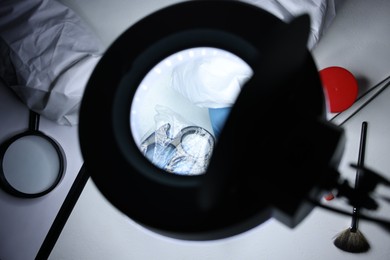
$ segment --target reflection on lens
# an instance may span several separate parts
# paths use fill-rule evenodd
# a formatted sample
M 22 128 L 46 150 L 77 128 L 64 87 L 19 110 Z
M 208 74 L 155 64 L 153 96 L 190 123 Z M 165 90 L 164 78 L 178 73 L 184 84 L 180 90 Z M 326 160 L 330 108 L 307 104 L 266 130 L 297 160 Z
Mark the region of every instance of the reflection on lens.
M 163 60 L 149 71 L 138 87 L 131 105 L 130 124 L 133 137 L 143 154 L 156 166 L 169 172 L 182 175 L 196 175 L 204 173 L 207 169 L 214 145 L 229 113 L 219 116 L 217 121 L 210 115 L 210 111 L 221 108 L 226 108 L 226 112 L 233 105 L 243 85 L 253 75 L 253 71 L 242 59 L 231 53 L 221 49 L 206 47 L 199 47 L 184 50 L 176 53 Z

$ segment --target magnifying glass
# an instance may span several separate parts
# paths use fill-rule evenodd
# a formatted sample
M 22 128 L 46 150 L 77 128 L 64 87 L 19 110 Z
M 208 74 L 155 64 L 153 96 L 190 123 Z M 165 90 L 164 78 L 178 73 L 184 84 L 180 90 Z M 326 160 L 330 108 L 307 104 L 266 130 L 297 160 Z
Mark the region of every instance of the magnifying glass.
M 54 189 L 60 181 L 64 173 L 66 160 L 64 152 L 60 145 L 53 139 L 39 130 L 39 122 L 40 116 L 35 112 L 30 110 L 29 119 L 29 126 L 28 130 L 13 136 L 0 145 L 0 184 L 3 189 L 14 196 L 26 198 L 33 198 L 42 196 L 48 193 Z

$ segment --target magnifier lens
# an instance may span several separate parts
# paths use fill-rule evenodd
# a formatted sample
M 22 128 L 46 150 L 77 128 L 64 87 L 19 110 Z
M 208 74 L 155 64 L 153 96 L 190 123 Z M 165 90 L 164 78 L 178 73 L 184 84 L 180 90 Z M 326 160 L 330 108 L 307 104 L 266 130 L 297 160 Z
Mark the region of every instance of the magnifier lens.
M 131 107 L 130 118 L 130 124 L 133 137 L 139 147 L 144 146 L 146 133 L 152 132 L 157 133 L 155 143 L 164 145 L 150 145 L 149 139 L 145 156 L 157 166 L 176 174 L 197 174 L 206 169 L 212 150 L 228 114 L 227 112 L 214 121 L 215 117 L 210 117 L 210 109 L 232 107 L 244 83 L 252 76 L 253 72 L 249 65 L 241 58 L 226 50 L 212 47 L 195 47 L 179 51 L 167 57 L 155 65 L 146 75 L 140 83 L 135 93 Z M 187 127 L 193 127 L 197 130 L 188 131 L 181 136 L 180 132 Z M 172 146 L 166 145 L 172 142 L 175 149 L 180 151 L 172 151 Z M 161 125 L 170 126 L 166 129 L 161 129 Z M 196 170 L 187 170 L 194 169 L 193 164 L 197 165 Z M 177 137 L 182 137 L 177 143 Z
M 4 177 L 13 188 L 25 194 L 35 194 L 43 192 L 52 187 L 58 179 L 58 176 L 61 169 L 58 153 L 53 144 L 43 137 L 34 135 L 26 135 L 19 138 L 9 145 L 4 154 L 2 165 Z

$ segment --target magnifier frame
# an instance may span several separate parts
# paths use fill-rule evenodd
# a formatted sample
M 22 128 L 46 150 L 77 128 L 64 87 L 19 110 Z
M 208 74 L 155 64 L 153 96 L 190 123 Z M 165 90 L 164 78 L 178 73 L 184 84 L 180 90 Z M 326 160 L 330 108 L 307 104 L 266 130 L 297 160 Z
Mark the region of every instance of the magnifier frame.
M 66 159 L 65 154 L 62 148 L 58 142 L 41 131 L 36 129 L 30 129 L 15 135 L 8 139 L 0 145 L 0 185 L 4 190 L 13 195 L 17 197 L 26 198 L 35 198 L 40 197 L 47 194 L 53 190 L 58 184 L 61 180 L 65 171 L 66 163 L 65 164 Z M 59 162 L 58 172 L 51 185 L 41 191 L 29 193 L 30 192 L 25 192 L 14 187 L 7 179 L 5 175 L 3 166 L 5 154 L 6 154 L 9 147 L 15 142 L 20 139 L 29 136 L 35 136 L 41 138 L 45 141 L 49 142 L 52 147 L 54 148 L 58 156 L 58 164 Z

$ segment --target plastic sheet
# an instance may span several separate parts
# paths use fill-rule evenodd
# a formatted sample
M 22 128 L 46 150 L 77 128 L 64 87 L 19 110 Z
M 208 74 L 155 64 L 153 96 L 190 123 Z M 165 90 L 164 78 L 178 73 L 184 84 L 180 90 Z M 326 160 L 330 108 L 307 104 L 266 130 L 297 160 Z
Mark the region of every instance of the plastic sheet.
M 157 113 L 155 117 L 156 125 L 156 129 L 142 141 L 140 149 L 143 153 L 152 163 L 160 168 L 172 173 L 183 175 L 196 175 L 204 173 L 206 171 L 214 146 L 214 137 L 205 129 L 199 126 L 194 125 L 184 119 L 178 114 L 167 107 L 158 105 L 156 108 Z
M 0 7 L 0 52 L 1 56 L 0 69 L 0 77 L 30 109 L 60 124 L 69 125 L 78 124 L 78 117 L 79 107 L 86 83 L 92 71 L 102 55 L 103 47 L 96 35 L 80 17 L 71 9 L 55 0 L 14 0 L 12 1 L 2 1 Z

